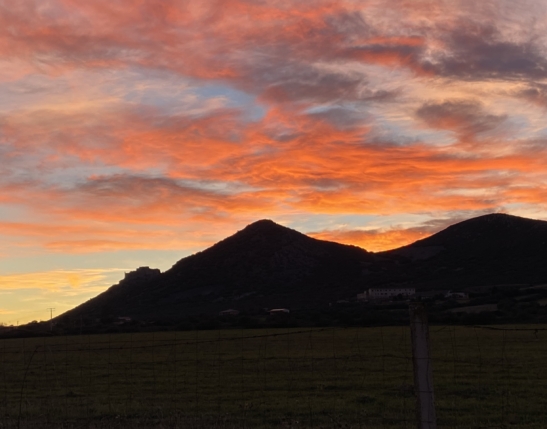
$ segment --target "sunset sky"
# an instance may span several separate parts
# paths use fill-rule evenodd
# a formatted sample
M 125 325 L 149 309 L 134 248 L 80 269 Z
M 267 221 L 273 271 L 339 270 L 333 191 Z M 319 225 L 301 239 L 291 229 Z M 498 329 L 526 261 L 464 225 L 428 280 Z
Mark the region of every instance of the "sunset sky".
M 316 237 L 357 245 L 372 251 L 395 248 L 432 234 L 457 221 L 491 212 L 503 212 L 538 219 L 547 219 L 547 2 L 543 0 L 309 0 L 0 0 L 0 323 L 12 324 L 49 319 L 48 306 L 58 315 L 118 282 L 126 271 L 145 265 L 166 270 L 181 258 L 205 248 L 258 219 L 266 218 Z

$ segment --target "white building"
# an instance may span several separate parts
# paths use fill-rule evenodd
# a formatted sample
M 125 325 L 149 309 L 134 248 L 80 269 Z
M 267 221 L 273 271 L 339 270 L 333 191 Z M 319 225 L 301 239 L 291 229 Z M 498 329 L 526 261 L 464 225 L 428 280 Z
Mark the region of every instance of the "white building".
M 271 316 L 278 315 L 286 314 L 290 313 L 290 310 L 285 308 L 281 308 L 277 309 L 273 309 L 269 310 L 269 313 Z
M 415 288 L 387 287 L 385 288 L 370 288 L 365 292 L 368 300 L 386 299 L 395 297 L 399 296 L 408 297 L 414 296 L 416 292 Z
M 367 294 L 367 292 L 362 293 L 358 294 L 357 295 L 357 300 L 360 301 L 366 301 L 368 299 Z
M 469 298 L 469 294 L 465 292 L 455 292 L 449 291 L 445 294 L 445 298 L 453 298 L 457 300 L 459 299 L 464 300 L 470 299 Z
M 118 317 L 116 321 L 113 323 L 116 325 L 122 325 L 130 323 L 133 320 L 129 317 Z

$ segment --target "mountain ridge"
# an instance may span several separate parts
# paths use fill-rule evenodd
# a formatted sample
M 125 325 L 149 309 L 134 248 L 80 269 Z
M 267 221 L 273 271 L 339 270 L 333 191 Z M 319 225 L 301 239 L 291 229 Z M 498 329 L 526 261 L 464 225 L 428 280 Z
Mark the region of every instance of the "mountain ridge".
M 131 274 L 98 296 L 66 313 L 74 316 L 94 318 L 111 314 L 146 319 L 162 317 L 171 318 L 203 314 L 216 314 L 221 310 L 235 306 L 251 313 L 264 308 L 285 307 L 306 309 L 323 308 L 333 302 L 350 299 L 368 287 L 380 287 L 389 285 L 412 286 L 421 289 L 462 289 L 473 285 L 522 282 L 547 282 L 547 270 L 542 262 L 547 256 L 547 222 L 501 214 L 490 214 L 460 222 L 415 243 L 385 252 L 372 253 L 358 247 L 315 239 L 266 219 L 257 221 L 206 249 L 177 261 L 170 269 L 162 273 L 141 269 L 142 276 Z

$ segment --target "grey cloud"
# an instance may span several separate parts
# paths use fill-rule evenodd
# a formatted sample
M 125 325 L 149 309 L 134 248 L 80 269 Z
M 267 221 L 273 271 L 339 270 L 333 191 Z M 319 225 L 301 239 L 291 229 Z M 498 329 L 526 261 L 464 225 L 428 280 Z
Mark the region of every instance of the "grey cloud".
M 314 117 L 318 119 L 327 121 L 340 129 L 350 129 L 363 124 L 367 123 L 367 115 L 357 111 L 340 107 L 335 107 L 327 110 L 311 114 Z
M 87 181 L 76 186 L 75 190 L 86 195 L 92 195 L 96 197 L 115 198 L 121 198 L 125 197 L 141 201 L 147 201 L 159 199 L 168 199 L 174 197 L 204 195 L 221 195 L 206 189 L 200 183 L 188 184 L 176 180 L 163 177 L 152 177 L 140 175 L 116 174 L 116 175 L 96 177 L 88 179 Z
M 504 212 L 503 207 L 497 207 L 494 203 L 491 208 L 479 210 L 465 210 L 455 211 L 447 217 L 442 217 L 426 221 L 415 227 L 410 228 L 409 230 L 430 234 L 435 234 L 453 225 L 475 217 L 477 217 L 494 213 L 500 213 Z
M 354 11 L 352 12 L 339 13 L 327 18 L 326 21 L 331 32 L 345 36 L 346 40 L 351 41 L 352 38 L 357 37 L 369 36 L 373 34 L 373 29 L 371 25 L 367 23 L 362 13 L 360 12 Z
M 330 102 L 338 100 L 354 100 L 359 99 L 360 89 L 364 82 L 363 77 L 358 75 L 350 75 L 339 73 L 322 72 L 311 67 L 306 67 L 298 66 L 294 68 L 288 67 L 286 71 L 278 74 L 275 78 L 276 82 L 267 86 L 265 93 L 265 97 L 277 101 L 307 101 Z
M 525 99 L 540 106 L 547 107 L 547 84 L 540 84 L 536 83 L 531 85 L 527 88 L 514 93 L 517 97 Z
M 420 59 L 424 52 L 424 47 L 420 45 L 392 44 L 373 43 L 368 45 L 356 46 L 347 51 L 347 54 L 351 57 L 368 56 L 366 55 L 375 56 L 397 57 L 409 64 L 418 66 L 421 60 Z
M 326 103 L 349 102 L 369 103 L 376 102 L 386 102 L 394 100 L 399 94 L 399 90 L 393 91 L 375 88 L 370 86 L 366 77 L 363 73 L 352 73 L 324 70 L 308 63 L 294 61 L 277 67 L 272 67 L 265 71 L 257 71 L 250 74 L 249 78 L 254 79 L 254 86 L 252 90 L 263 95 L 267 99 L 279 102 L 303 102 Z
M 426 221 L 414 227 L 406 228 L 406 231 L 422 234 L 433 235 L 451 226 L 472 218 L 493 213 L 503 212 L 503 209 L 497 208 L 494 206 L 491 208 L 480 210 L 456 211 L 447 217 L 443 217 Z M 372 232 L 380 234 L 385 231 L 381 229 L 370 231 Z
M 416 115 L 430 126 L 435 128 L 452 130 L 464 136 L 469 137 L 492 130 L 497 127 L 505 121 L 506 117 L 502 115 L 493 115 L 484 111 L 481 104 L 475 101 L 467 100 L 454 100 L 440 103 L 426 103 L 416 111 Z
M 497 78 L 501 79 L 514 78 L 541 78 L 547 76 L 547 58 L 533 39 L 522 42 L 504 39 L 495 27 L 482 25 L 477 23 L 461 23 L 447 33 L 442 28 L 439 32 L 440 40 L 444 42 L 446 48 L 443 53 L 437 55 L 433 61 L 423 61 L 423 68 L 436 74 L 449 77 L 457 77 L 465 79 L 472 79 Z

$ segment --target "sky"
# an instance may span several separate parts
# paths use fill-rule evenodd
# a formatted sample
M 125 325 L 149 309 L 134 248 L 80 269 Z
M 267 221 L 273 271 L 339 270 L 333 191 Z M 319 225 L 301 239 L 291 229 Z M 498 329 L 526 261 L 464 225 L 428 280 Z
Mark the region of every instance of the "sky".
M 178 260 L 203 249 L 264 217 L 317 238 L 356 245 L 373 252 L 395 248 L 423 238 L 461 220 L 496 211 L 547 220 L 547 0 L 282 0 L 16 0 L 0 0 L 0 323 L 13 324 L 49 319 L 50 310 L 57 315 L 97 295 L 141 265 L 167 270 Z

